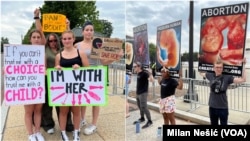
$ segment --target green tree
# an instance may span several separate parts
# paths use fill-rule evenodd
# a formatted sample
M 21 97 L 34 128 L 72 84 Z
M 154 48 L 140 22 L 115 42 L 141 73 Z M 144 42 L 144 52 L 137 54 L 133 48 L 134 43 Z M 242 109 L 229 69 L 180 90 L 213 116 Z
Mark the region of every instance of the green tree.
M 111 36 L 113 32 L 113 30 L 112 23 L 106 20 L 100 20 L 102 26 L 102 30 L 101 33 L 106 37 L 111 37 Z
M 183 61 L 188 61 L 189 57 L 189 53 L 186 52 L 182 54 L 181 59 Z
M 5 44 L 9 44 L 9 39 L 6 37 L 7 38 L 1 37 L 1 52 L 5 51 L 4 50 L 3 44 L 4 45 Z
M 193 61 L 198 61 L 198 52 L 194 52 L 193 55 Z
M 41 14 L 48 13 L 56 13 L 66 15 L 66 16 L 70 21 L 70 28 L 72 29 L 75 27 L 82 27 L 82 26 L 86 21 L 90 21 L 94 24 L 96 32 L 103 33 L 110 36 L 112 33 L 113 28 L 111 23 L 107 21 L 106 21 L 104 26 L 102 20 L 99 19 L 99 12 L 96 8 L 96 1 L 45 1 L 43 6 L 40 8 L 41 12 Z M 23 43 L 29 43 L 29 34 L 32 29 L 35 28 L 34 23 L 33 23 L 31 27 L 28 31 L 26 35 L 24 37 Z M 105 30 L 110 28 L 110 31 Z M 45 35 L 49 34 L 50 33 L 45 33 Z M 112 28 L 109 27 L 111 26 Z
M 149 43 L 149 55 L 150 61 L 151 63 L 156 62 L 156 45 L 152 43 Z
M 89 20 L 93 22 L 94 23 L 98 23 L 99 11 L 96 10 L 95 1 L 45 1 L 45 4 L 42 6 L 41 11 L 42 15 L 44 13 L 56 13 L 65 15 L 70 21 L 70 24 L 71 28 L 76 27 L 81 27 L 85 22 Z
M 190 59 L 189 53 L 187 52 L 186 52 L 182 54 L 181 59 L 183 61 L 189 61 Z M 194 52 L 193 55 L 193 61 L 198 61 L 198 52 Z
M 33 22 L 30 28 L 27 32 L 22 40 L 22 44 L 30 44 L 30 37 L 29 36 L 32 30 L 35 29 L 35 25 Z

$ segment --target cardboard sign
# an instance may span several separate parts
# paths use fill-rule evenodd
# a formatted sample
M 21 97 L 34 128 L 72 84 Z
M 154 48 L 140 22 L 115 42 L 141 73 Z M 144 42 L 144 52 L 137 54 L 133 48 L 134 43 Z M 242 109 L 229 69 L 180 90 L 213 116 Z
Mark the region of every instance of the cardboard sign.
M 64 32 L 66 29 L 66 16 L 61 14 L 43 14 L 43 23 L 42 21 L 43 32 Z
M 201 29 L 199 59 L 198 70 L 201 71 L 213 72 L 213 65 L 217 60 L 221 60 L 224 65 L 223 74 L 227 74 L 237 76 L 241 76 L 242 74 L 243 65 L 242 61 L 244 57 L 246 35 L 247 31 L 247 25 L 248 20 L 247 20 L 249 8 L 249 3 L 239 3 L 241 4 L 228 5 L 224 6 L 207 8 L 201 9 Z
M 81 106 L 85 105 L 101 106 L 105 106 L 107 103 L 107 81 L 107 66 L 93 66 L 89 67 L 83 67 L 74 71 L 72 68 L 65 68 L 62 70 L 56 70 L 52 68 L 47 69 L 49 96 L 49 105 L 52 106 Z
M 122 45 L 123 41 L 117 38 L 95 38 L 93 41 L 93 46 L 91 52 L 91 56 L 89 57 L 93 58 L 102 59 L 113 60 L 115 61 L 120 59 L 119 55 L 118 54 L 122 48 Z
M 45 53 L 44 46 L 38 45 L 17 45 L 5 44 L 4 47 L 4 97 L 6 105 L 24 105 L 41 103 L 45 102 L 45 65 Z

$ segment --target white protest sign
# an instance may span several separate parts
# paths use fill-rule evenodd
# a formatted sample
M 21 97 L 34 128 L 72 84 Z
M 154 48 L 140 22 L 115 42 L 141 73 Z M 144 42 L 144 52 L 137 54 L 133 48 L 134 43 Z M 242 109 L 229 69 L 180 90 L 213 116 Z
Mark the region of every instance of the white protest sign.
M 82 105 L 103 106 L 107 104 L 107 66 L 93 66 L 91 67 L 82 67 L 79 69 L 65 68 L 62 70 L 56 70 L 52 68 L 47 69 L 48 82 L 49 96 L 49 105 L 52 106 L 80 106 Z
M 45 102 L 45 65 L 45 59 L 44 46 L 40 45 L 19 45 L 5 44 L 4 47 L 4 97 L 6 105 L 24 105 L 41 103 Z

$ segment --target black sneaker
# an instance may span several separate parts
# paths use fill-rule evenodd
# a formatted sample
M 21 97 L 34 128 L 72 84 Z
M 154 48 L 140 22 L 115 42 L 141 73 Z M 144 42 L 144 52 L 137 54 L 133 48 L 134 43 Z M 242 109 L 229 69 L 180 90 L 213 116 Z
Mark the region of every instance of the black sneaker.
M 143 118 L 142 118 L 138 119 L 138 120 L 133 122 L 133 124 L 136 124 L 138 122 L 142 123 L 146 120 Z
M 149 127 L 153 124 L 152 121 L 148 121 L 143 127 L 142 125 L 142 129 Z

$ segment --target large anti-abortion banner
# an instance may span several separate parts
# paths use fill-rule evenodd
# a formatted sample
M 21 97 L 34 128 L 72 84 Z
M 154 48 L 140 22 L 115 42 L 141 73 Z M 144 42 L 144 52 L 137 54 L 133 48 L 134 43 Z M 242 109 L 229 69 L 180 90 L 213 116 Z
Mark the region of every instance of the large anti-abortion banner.
M 145 68 L 149 68 L 149 50 L 148 39 L 147 24 L 144 24 L 133 28 L 134 40 L 134 61 L 142 63 L 143 67 Z
M 92 58 L 103 59 L 111 60 L 116 61 L 120 59 L 120 57 L 118 53 L 121 51 L 123 42 L 121 39 L 115 38 L 101 38 L 97 37 L 93 39 L 92 46 L 93 46 L 92 48 L 90 57 Z
M 90 67 L 82 67 L 79 69 L 65 68 L 61 70 L 56 70 L 52 68 L 47 69 L 48 84 L 49 94 L 49 105 L 52 106 L 86 106 L 90 105 L 95 106 L 104 106 L 106 105 L 108 100 L 107 91 L 107 66 L 94 66 Z
M 157 27 L 157 41 L 156 62 L 157 70 L 159 70 L 162 66 L 166 67 L 170 69 L 170 72 L 173 77 L 179 77 L 179 72 L 181 63 L 180 59 L 181 47 L 181 27 L 182 23 L 181 20 L 174 22 Z
M 45 59 L 44 46 L 38 45 L 21 45 L 5 44 L 4 47 L 4 98 L 6 105 L 24 105 L 41 103 L 45 102 L 45 70 Z
M 213 72 L 213 65 L 217 60 L 221 60 L 224 64 L 224 68 L 223 73 L 237 76 L 241 76 L 243 67 L 242 60 L 244 57 L 245 45 L 246 39 L 248 11 L 249 7 L 249 3 L 241 3 L 239 4 L 229 5 L 217 7 L 207 8 L 201 9 L 201 24 L 200 45 L 199 58 L 198 71 L 204 71 Z
M 43 14 L 42 20 L 43 19 L 42 25 L 43 29 L 43 32 L 61 32 L 65 31 L 67 27 L 66 26 L 66 16 L 61 14 L 49 13 L 47 14 Z

